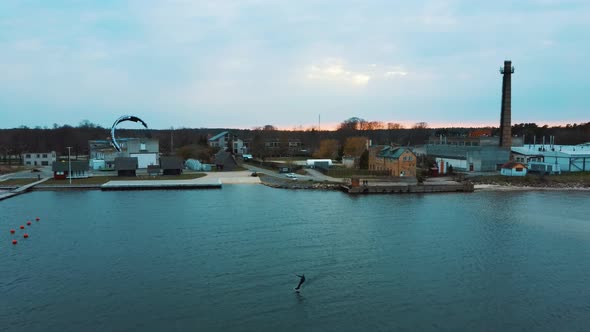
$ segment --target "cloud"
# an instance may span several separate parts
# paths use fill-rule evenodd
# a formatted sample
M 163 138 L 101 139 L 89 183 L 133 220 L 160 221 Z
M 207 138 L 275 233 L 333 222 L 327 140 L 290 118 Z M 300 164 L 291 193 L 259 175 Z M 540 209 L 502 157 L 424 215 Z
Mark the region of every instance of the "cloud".
M 315 81 L 326 81 L 338 83 L 344 83 L 357 86 L 364 86 L 368 84 L 371 78 L 371 76 L 366 73 L 353 71 L 349 68 L 346 67 L 345 61 L 338 59 L 327 59 L 318 64 L 308 66 L 306 73 L 306 77 L 310 80 Z
M 385 72 L 384 76 L 387 78 L 402 77 L 407 75 L 408 74 L 406 71 L 396 70 L 391 70 L 393 71 L 389 71 Z
M 19 123 L 21 114 L 48 124 L 68 122 L 73 115 L 92 120 L 98 114 L 134 109 L 162 114 L 163 126 L 178 125 L 175 119 L 181 119 L 186 126 L 237 125 L 247 118 L 251 123 L 268 122 L 279 125 L 290 116 L 321 111 L 323 121 L 342 121 L 342 110 L 369 119 L 408 116 L 417 117 L 412 122 L 434 122 L 441 113 L 450 121 L 476 121 L 489 111 L 495 118 L 500 80 L 497 69 L 505 59 L 512 59 L 518 71 L 514 79 L 514 100 L 530 106 L 542 93 L 560 101 L 560 113 L 587 108 L 587 100 L 566 91 L 557 93 L 548 88 L 555 82 L 569 82 L 574 86 L 585 86 L 590 50 L 587 42 L 590 18 L 590 2 L 584 1 L 524 0 L 507 8 L 508 0 L 477 2 L 462 0 L 380 1 L 375 0 L 338 2 L 255 0 L 200 1 L 178 0 L 131 0 L 125 3 L 102 1 L 82 4 L 56 1 L 37 2 L 34 6 L 0 0 L 0 101 L 12 105 L 11 118 L 0 110 L 0 126 L 37 125 L 33 123 Z M 68 116 L 54 119 L 39 112 L 46 107 L 75 110 Z M 560 70 L 547 77 L 545 70 L 561 63 Z M 530 122 L 537 112 L 531 112 Z

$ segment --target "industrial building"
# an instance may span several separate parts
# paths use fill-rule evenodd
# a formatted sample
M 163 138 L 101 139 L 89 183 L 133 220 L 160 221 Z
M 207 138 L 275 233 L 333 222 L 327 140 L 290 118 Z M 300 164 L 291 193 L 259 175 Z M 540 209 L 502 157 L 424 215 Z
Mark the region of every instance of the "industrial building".
M 585 144 L 575 145 L 534 144 L 529 144 L 517 147 L 512 147 L 512 160 L 525 163 L 529 165 L 529 170 L 548 173 L 573 172 L 590 171 L 590 142 Z
M 502 165 L 510 160 L 510 150 L 499 145 L 500 137 L 450 137 L 440 136 L 438 137 L 431 137 L 426 145 L 426 154 L 430 156 L 434 156 L 438 165 L 444 164 L 443 168 L 446 169 L 450 166 L 457 171 L 466 171 L 487 172 L 500 170 Z M 516 137 L 511 137 L 512 145 L 522 145 L 522 138 Z M 446 173 L 442 170 L 441 173 Z
M 148 138 L 121 138 L 116 140 L 121 147 L 121 152 L 116 151 L 112 144 L 111 140 L 93 140 L 89 141 L 89 165 L 92 170 L 107 169 L 115 169 L 115 158 L 122 157 L 126 157 L 137 158 L 138 162 L 138 168 L 146 168 L 150 165 L 158 165 L 159 155 L 159 140 Z

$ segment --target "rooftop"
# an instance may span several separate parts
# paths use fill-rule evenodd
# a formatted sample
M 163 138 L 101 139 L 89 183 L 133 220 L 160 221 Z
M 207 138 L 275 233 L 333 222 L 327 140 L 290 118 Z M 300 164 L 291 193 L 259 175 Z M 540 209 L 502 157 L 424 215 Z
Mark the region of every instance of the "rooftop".
M 224 131 L 210 138 L 209 141 L 213 141 L 217 140 L 222 137 L 226 135 L 228 132 L 229 131 Z
M 561 145 L 539 144 L 527 144 L 520 147 L 511 147 L 512 152 L 524 155 L 533 155 L 556 156 L 561 156 L 565 157 L 570 156 L 590 156 L 590 146 L 586 144 L 574 145 Z

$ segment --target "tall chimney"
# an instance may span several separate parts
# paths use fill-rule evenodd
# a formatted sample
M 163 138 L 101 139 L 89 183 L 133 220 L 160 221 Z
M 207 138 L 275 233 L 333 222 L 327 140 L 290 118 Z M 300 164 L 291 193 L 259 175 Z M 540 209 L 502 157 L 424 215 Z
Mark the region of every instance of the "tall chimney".
M 511 74 L 514 73 L 514 67 L 511 66 L 511 61 L 507 59 L 504 63 L 504 67 L 500 68 L 500 72 L 503 76 L 502 89 L 501 118 L 500 131 L 500 146 L 506 148 L 510 149 L 512 144 L 511 140 L 512 136 L 511 131 Z

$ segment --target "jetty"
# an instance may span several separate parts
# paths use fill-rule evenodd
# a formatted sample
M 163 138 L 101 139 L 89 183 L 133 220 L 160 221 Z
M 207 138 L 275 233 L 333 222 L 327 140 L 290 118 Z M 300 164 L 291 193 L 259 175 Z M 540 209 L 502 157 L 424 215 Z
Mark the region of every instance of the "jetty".
M 15 189 L 13 189 L 5 193 L 0 193 L 0 201 L 6 199 L 13 197 L 28 191 L 33 188 L 33 187 L 50 179 L 50 177 L 48 177 L 39 180 L 19 187 Z
M 416 181 L 412 182 L 381 181 L 352 179 L 351 183 L 341 185 L 341 190 L 350 194 L 375 194 L 428 193 L 470 192 L 474 192 L 474 184 L 468 181 L 427 181 L 420 183 Z

